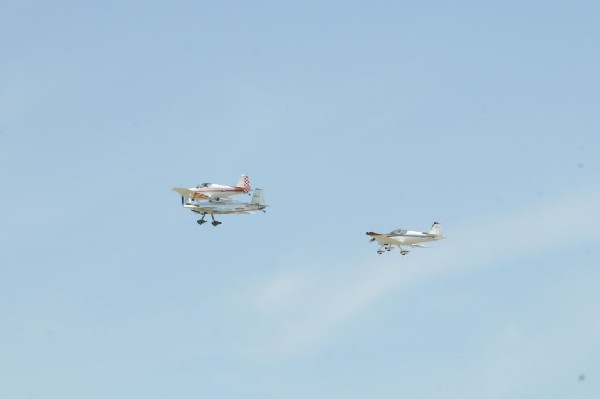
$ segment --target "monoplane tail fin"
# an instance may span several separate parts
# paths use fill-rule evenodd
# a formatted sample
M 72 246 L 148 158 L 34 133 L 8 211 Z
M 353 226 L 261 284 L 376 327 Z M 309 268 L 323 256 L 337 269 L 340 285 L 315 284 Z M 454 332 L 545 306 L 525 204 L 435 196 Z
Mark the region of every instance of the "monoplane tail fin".
M 440 223 L 436 222 L 434 222 L 430 231 L 429 230 L 429 234 L 437 236 L 441 236 L 442 234 L 442 226 Z
M 262 205 L 266 205 L 264 198 L 263 190 L 258 188 L 254 190 L 254 194 L 252 198 L 251 203 L 256 204 Z

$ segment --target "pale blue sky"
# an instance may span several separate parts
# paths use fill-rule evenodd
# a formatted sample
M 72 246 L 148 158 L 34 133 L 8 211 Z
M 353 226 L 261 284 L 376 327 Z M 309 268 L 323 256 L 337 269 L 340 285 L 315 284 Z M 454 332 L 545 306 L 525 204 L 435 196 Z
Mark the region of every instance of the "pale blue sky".
M 600 228 L 600 78 L 600 4 L 591 1 L 403 2 L 375 1 L 235 2 L 4 1 L 0 3 L 0 174 L 4 188 L 0 208 L 0 398 L 327 398 L 597 398 L 600 393 Z M 233 184 L 242 172 L 249 174 L 253 186 L 263 188 L 270 207 L 266 214 L 223 216 L 221 227 L 198 226 L 171 188 L 206 182 Z M 426 230 L 435 219 L 443 223 L 448 239 L 402 258 L 397 252 L 378 256 L 364 231 L 399 228 Z

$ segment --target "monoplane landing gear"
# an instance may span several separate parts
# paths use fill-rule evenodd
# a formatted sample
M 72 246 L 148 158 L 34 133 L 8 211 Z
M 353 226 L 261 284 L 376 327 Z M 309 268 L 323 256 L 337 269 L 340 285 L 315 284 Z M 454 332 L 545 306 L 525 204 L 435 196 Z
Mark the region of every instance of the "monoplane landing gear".
M 384 248 L 382 245 L 377 251 L 377 252 L 379 255 L 383 254 L 384 250 Z
M 217 222 L 214 218 L 214 216 L 212 213 L 211 215 L 212 220 L 211 224 L 215 227 L 222 223 L 218 221 Z
M 391 245 L 390 247 L 389 245 L 385 247 L 385 250 L 389 252 L 390 250 L 391 252 L 392 247 L 391 249 Z
M 402 250 L 400 251 L 401 255 L 406 255 L 411 251 L 406 250 Z
M 207 222 L 204 219 L 206 215 L 207 214 L 203 214 L 202 218 L 198 220 L 197 221 L 198 224 L 201 225 Z

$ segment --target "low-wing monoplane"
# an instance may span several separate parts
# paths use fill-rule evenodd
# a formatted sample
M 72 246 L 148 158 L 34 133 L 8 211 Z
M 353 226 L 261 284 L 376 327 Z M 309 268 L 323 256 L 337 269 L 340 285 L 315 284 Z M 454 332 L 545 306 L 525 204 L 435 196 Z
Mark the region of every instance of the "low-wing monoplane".
M 187 200 L 218 199 L 240 194 L 249 193 L 251 190 L 249 179 L 247 175 L 241 175 L 236 185 L 232 186 L 223 185 L 211 183 L 204 183 L 192 188 L 173 188 L 173 190 L 179 193 L 182 197 L 182 205 Z
M 214 215 L 217 214 L 250 214 L 254 211 L 261 211 L 265 212 L 266 205 L 264 199 L 263 190 L 258 188 L 254 190 L 253 197 L 249 203 L 237 201 L 225 198 L 213 199 L 206 201 L 201 201 L 189 200 L 183 204 L 183 207 L 190 210 L 195 213 L 201 214 L 203 217 L 196 222 L 201 225 L 207 222 L 205 218 L 207 214 L 211 215 L 212 220 L 211 224 L 216 227 L 218 225 L 222 223 L 215 220 Z
M 440 223 L 434 222 L 430 231 L 428 232 L 421 232 L 398 229 L 394 230 L 389 233 L 382 234 L 373 232 L 366 232 L 368 236 L 372 237 L 371 241 L 376 241 L 380 246 L 376 253 L 381 254 L 385 251 L 391 251 L 393 246 L 397 246 L 399 248 L 401 255 L 407 255 L 410 251 L 402 247 L 416 247 L 427 248 L 421 243 L 432 241 L 436 241 L 445 238 L 442 233 L 442 227 Z

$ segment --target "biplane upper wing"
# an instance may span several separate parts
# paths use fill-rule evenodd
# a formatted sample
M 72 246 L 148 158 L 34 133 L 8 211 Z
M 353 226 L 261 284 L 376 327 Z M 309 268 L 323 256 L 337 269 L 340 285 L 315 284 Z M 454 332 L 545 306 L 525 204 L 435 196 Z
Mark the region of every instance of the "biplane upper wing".
M 179 193 L 180 194 L 185 197 L 189 198 L 193 198 L 195 192 L 186 188 L 173 188 L 172 190 Z

